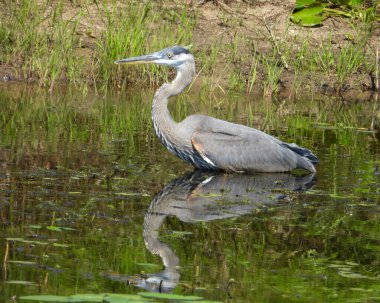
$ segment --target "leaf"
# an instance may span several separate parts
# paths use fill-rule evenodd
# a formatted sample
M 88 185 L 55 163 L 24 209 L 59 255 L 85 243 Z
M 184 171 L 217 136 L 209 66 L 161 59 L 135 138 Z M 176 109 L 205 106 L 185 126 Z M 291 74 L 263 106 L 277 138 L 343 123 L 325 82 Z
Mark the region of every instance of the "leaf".
M 347 5 L 352 1 L 348 0 L 332 0 L 330 1 L 336 5 Z
M 349 2 L 348 0 L 348 5 L 352 7 L 356 7 L 361 5 L 363 4 L 363 0 L 350 0 Z
M 53 231 L 61 232 L 62 230 L 60 227 L 56 226 L 47 226 L 47 229 Z
M 343 271 L 339 271 L 338 274 L 339 275 L 346 278 L 355 279 L 369 279 L 371 278 L 365 275 L 359 274 L 361 273 L 356 273 Z
M 144 300 L 144 299 L 140 297 L 139 299 L 132 299 L 116 297 L 111 296 L 109 297 L 105 297 L 103 302 L 108 303 L 149 303 L 153 301 Z
M 310 27 L 319 25 L 327 18 L 323 16 L 309 16 L 311 17 L 306 17 L 301 20 L 300 24 L 303 26 Z
M 29 225 L 30 228 L 35 229 L 40 229 L 43 227 L 40 225 Z
M 71 246 L 67 244 L 53 243 L 53 246 L 56 247 L 68 248 Z
M 316 16 L 322 13 L 324 9 L 322 6 L 316 6 L 318 7 L 305 8 L 299 11 L 292 14 L 291 16 L 291 20 L 296 23 L 300 23 L 303 19 L 308 18 L 315 16 Z
M 137 294 L 141 295 L 140 296 L 148 298 L 161 299 L 173 300 L 190 301 L 198 301 L 203 299 L 202 297 L 192 296 L 186 296 L 174 294 L 161 293 L 145 292 L 141 292 Z
M 296 0 L 296 5 L 300 5 L 309 6 L 317 2 L 315 1 L 317 0 Z
M 65 230 L 68 231 L 75 231 L 75 229 L 69 227 L 53 226 L 47 226 L 47 229 L 52 231 L 56 231 L 60 232 Z
M 23 300 L 28 300 L 44 302 L 93 302 L 97 303 L 97 302 L 120 303 L 148 303 L 152 301 L 144 299 L 137 295 L 119 294 L 108 294 L 104 293 L 102 294 L 78 294 L 70 296 L 43 295 L 23 296 L 19 298 Z
M 8 280 L 10 281 L 5 281 L 5 283 L 10 284 L 17 284 L 24 285 L 34 286 L 38 285 L 34 282 L 29 281 L 13 280 Z
M 24 243 L 28 244 L 45 245 L 49 244 L 48 243 L 39 241 L 27 240 L 26 240 L 22 238 L 6 238 L 7 241 L 11 241 Z
M 75 231 L 76 229 L 69 227 L 59 227 L 63 230 L 71 231 Z
M 32 261 L 27 261 L 15 260 L 11 260 L 7 262 L 10 263 L 25 265 L 37 265 L 37 263 Z
M 112 303 L 148 303 L 153 302 L 149 299 L 145 299 L 140 296 L 136 295 L 126 294 L 109 294 L 103 297 L 103 302 Z
M 316 3 L 316 0 L 297 0 L 296 3 L 295 9 L 298 10 L 303 8 L 307 6 L 310 6 Z
M 126 192 L 117 192 L 119 193 L 115 193 L 115 195 L 124 196 L 141 196 L 141 193 L 129 192 L 130 193 Z
M 70 298 L 76 299 L 80 300 L 84 302 L 103 302 L 104 298 L 104 294 L 78 294 L 70 296 Z
M 6 238 L 7 241 L 21 242 L 25 240 L 22 238 Z
M 83 302 L 79 299 L 77 299 L 69 297 L 62 296 L 48 295 L 33 295 L 29 296 L 23 296 L 19 298 L 22 300 L 28 300 L 44 302 Z

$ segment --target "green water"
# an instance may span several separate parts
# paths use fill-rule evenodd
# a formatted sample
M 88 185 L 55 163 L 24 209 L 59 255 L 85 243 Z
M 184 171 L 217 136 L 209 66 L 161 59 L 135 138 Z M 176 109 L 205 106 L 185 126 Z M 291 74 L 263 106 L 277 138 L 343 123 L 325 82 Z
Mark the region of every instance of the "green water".
M 0 93 L 0 302 L 22 301 L 19 296 L 41 294 L 70 296 L 79 293 L 115 293 L 132 294 L 147 290 L 197 296 L 223 302 L 380 302 L 380 176 L 380 134 L 371 130 L 379 110 L 374 102 L 347 102 L 334 98 L 316 100 L 308 96 L 298 100 L 262 100 L 234 94 L 215 96 L 201 89 L 194 95 L 187 93 L 171 105 L 171 111 L 177 120 L 196 112 L 256 127 L 272 134 L 285 141 L 298 143 L 313 150 L 321 159 L 315 176 L 295 176 L 287 174 L 268 174 L 251 176 L 202 173 L 194 173 L 190 166 L 171 155 L 156 139 L 150 122 L 150 104 L 154 91 L 107 94 L 82 93 L 68 89 L 59 89 L 52 95 L 33 86 L 1 85 Z

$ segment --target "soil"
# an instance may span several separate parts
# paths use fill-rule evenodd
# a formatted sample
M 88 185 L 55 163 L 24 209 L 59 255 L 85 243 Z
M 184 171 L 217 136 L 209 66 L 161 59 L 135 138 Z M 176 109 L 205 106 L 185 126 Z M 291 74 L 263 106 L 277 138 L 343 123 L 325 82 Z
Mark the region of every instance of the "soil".
M 198 5 L 200 14 L 198 29 L 194 34 L 195 44 L 205 47 L 210 46 L 214 43 L 230 44 L 237 32 L 244 35 L 247 44 L 241 46 L 241 51 L 250 54 L 254 51 L 260 54 L 271 54 L 275 44 L 286 37 L 287 41 L 293 45 L 293 57 L 300 46 L 300 42 L 307 38 L 310 46 L 320 46 L 321 42 L 330 39 L 332 47 L 337 51 L 347 41 L 348 37 L 357 35 L 354 28 L 344 18 L 330 18 L 324 21 L 323 26 L 312 28 L 301 27 L 290 22 L 289 18 L 294 8 L 295 1 L 287 0 L 281 1 L 277 0 L 271 1 L 260 0 L 254 1 L 245 1 L 231 0 L 229 1 L 204 1 Z M 353 75 L 339 92 L 345 98 L 370 99 L 375 91 L 375 75 L 359 73 Z M 309 75 L 305 74 L 303 79 L 297 79 L 314 92 L 325 94 L 336 94 L 337 90 L 330 76 L 321 74 L 317 76 L 313 75 L 312 79 L 307 79 Z M 280 94 L 288 96 L 294 85 L 295 75 L 291 65 L 283 72 L 279 81 L 281 86 Z M 368 49 L 373 51 L 380 48 L 380 27 L 377 23 L 368 42 Z M 266 77 L 265 73 L 258 69 L 258 88 Z M 239 20 L 238 24 L 223 22 L 226 18 Z M 250 66 L 242 64 L 243 73 L 248 74 Z M 226 62 L 219 62 L 220 74 L 224 70 Z M 282 63 L 286 65 L 287 61 Z
M 168 7 L 180 11 L 185 3 L 189 9 L 197 12 L 197 26 L 193 33 L 193 43 L 196 52 L 202 50 L 208 51 L 217 43 L 225 53 L 218 57 L 215 68 L 215 75 L 227 75 L 225 67 L 232 68 L 237 66 L 242 69 L 242 74 L 248 77 L 253 52 L 264 55 L 271 54 L 274 47 L 285 37 L 292 45 L 292 51 L 296 54 L 301 42 L 307 37 L 310 45 L 319 46 L 322 40 L 331 39 L 332 46 L 338 50 L 349 36 L 355 36 L 355 30 L 344 18 L 330 18 L 324 21 L 323 26 L 314 28 L 305 28 L 289 23 L 289 17 L 295 5 L 295 1 L 285 0 L 275 0 L 271 1 L 261 0 L 222 0 L 204 1 L 186 0 L 188 1 L 163 3 Z M 88 15 L 82 17 L 77 31 L 82 36 L 82 48 L 79 50 L 81 54 L 89 57 L 93 56 L 96 42 L 105 26 L 103 20 L 99 19 L 98 11 L 95 4 L 90 5 L 86 4 Z M 359 73 L 352 76 L 340 93 L 349 97 L 356 96 L 367 98 L 375 91 L 375 75 Z M 328 94 L 336 94 L 336 89 L 332 84 L 331 78 L 323 75 L 309 79 L 307 73 L 303 79 L 296 78 L 313 91 Z M 292 66 L 288 66 L 283 72 L 279 81 L 280 85 L 280 93 L 285 94 L 294 86 L 295 76 Z M 226 55 L 236 35 L 244 38 L 239 41 L 239 51 L 244 59 L 239 62 L 230 62 L 230 57 Z M 0 65 L 0 81 L 18 80 L 16 69 L 10 66 Z M 380 27 L 377 23 L 367 45 L 372 52 L 380 49 Z M 67 1 L 67 6 L 64 11 L 64 18 L 69 19 L 79 12 L 80 6 L 80 1 L 75 1 L 76 5 L 71 1 Z M 260 88 L 266 76 L 262 70 L 258 69 L 256 90 Z M 218 85 L 224 87 L 228 86 L 228 76 L 218 78 Z M 286 66 L 288 62 L 282 61 L 282 65 Z M 0 1 L 0 13 L 2 4 Z

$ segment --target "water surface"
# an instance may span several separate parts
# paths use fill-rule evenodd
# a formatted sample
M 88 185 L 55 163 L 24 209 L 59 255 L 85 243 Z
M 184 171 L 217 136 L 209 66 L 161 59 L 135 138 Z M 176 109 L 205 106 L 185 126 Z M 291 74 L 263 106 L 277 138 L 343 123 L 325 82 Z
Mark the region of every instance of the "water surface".
M 378 110 L 373 102 L 346 102 L 333 97 L 317 100 L 307 96 L 301 99 L 265 100 L 231 93 L 216 97 L 202 90 L 195 94 L 185 94 L 170 106 L 173 116 L 179 120 L 193 113 L 201 113 L 256 127 L 289 142 L 295 142 L 313 150 L 321 159 L 316 175 L 265 174 L 249 176 L 193 172 L 193 168 L 171 155 L 159 142 L 153 132 L 150 119 L 150 101 L 155 91 L 119 93 L 104 95 L 89 92 L 84 94 L 73 89 L 59 89 L 53 94 L 32 86 L 7 85 L 0 87 L 0 181 L 0 301 L 8 301 L 19 296 L 37 294 L 72 295 L 78 293 L 136 293 L 147 290 L 198 296 L 224 302 L 380 302 L 380 150 L 380 133 L 370 130 Z

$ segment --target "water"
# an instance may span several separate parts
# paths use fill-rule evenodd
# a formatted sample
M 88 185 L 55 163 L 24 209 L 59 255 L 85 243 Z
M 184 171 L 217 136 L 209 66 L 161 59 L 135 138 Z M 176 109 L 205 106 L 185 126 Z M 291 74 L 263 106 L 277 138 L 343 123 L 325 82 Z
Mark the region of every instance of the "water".
M 183 96 L 170 107 L 176 120 L 198 112 L 260 128 L 286 141 L 299 143 L 312 149 L 320 158 L 317 175 L 297 176 L 286 174 L 266 174 L 253 176 L 199 173 L 170 154 L 158 141 L 153 133 L 150 118 L 150 101 L 154 92 L 117 94 L 100 97 L 90 93 L 84 95 L 74 90 L 62 89 L 52 95 L 33 86 L 8 85 L 0 87 L 0 272 L 0 302 L 7 302 L 25 295 L 44 294 L 69 296 L 79 293 L 116 293 L 131 294 L 149 290 L 196 296 L 224 302 L 380 302 L 380 171 L 376 168 L 380 163 L 380 134 L 367 129 L 374 123 L 378 110 L 373 102 L 344 102 L 335 98 L 270 101 L 235 95 L 217 96 L 195 89 L 200 94 Z

